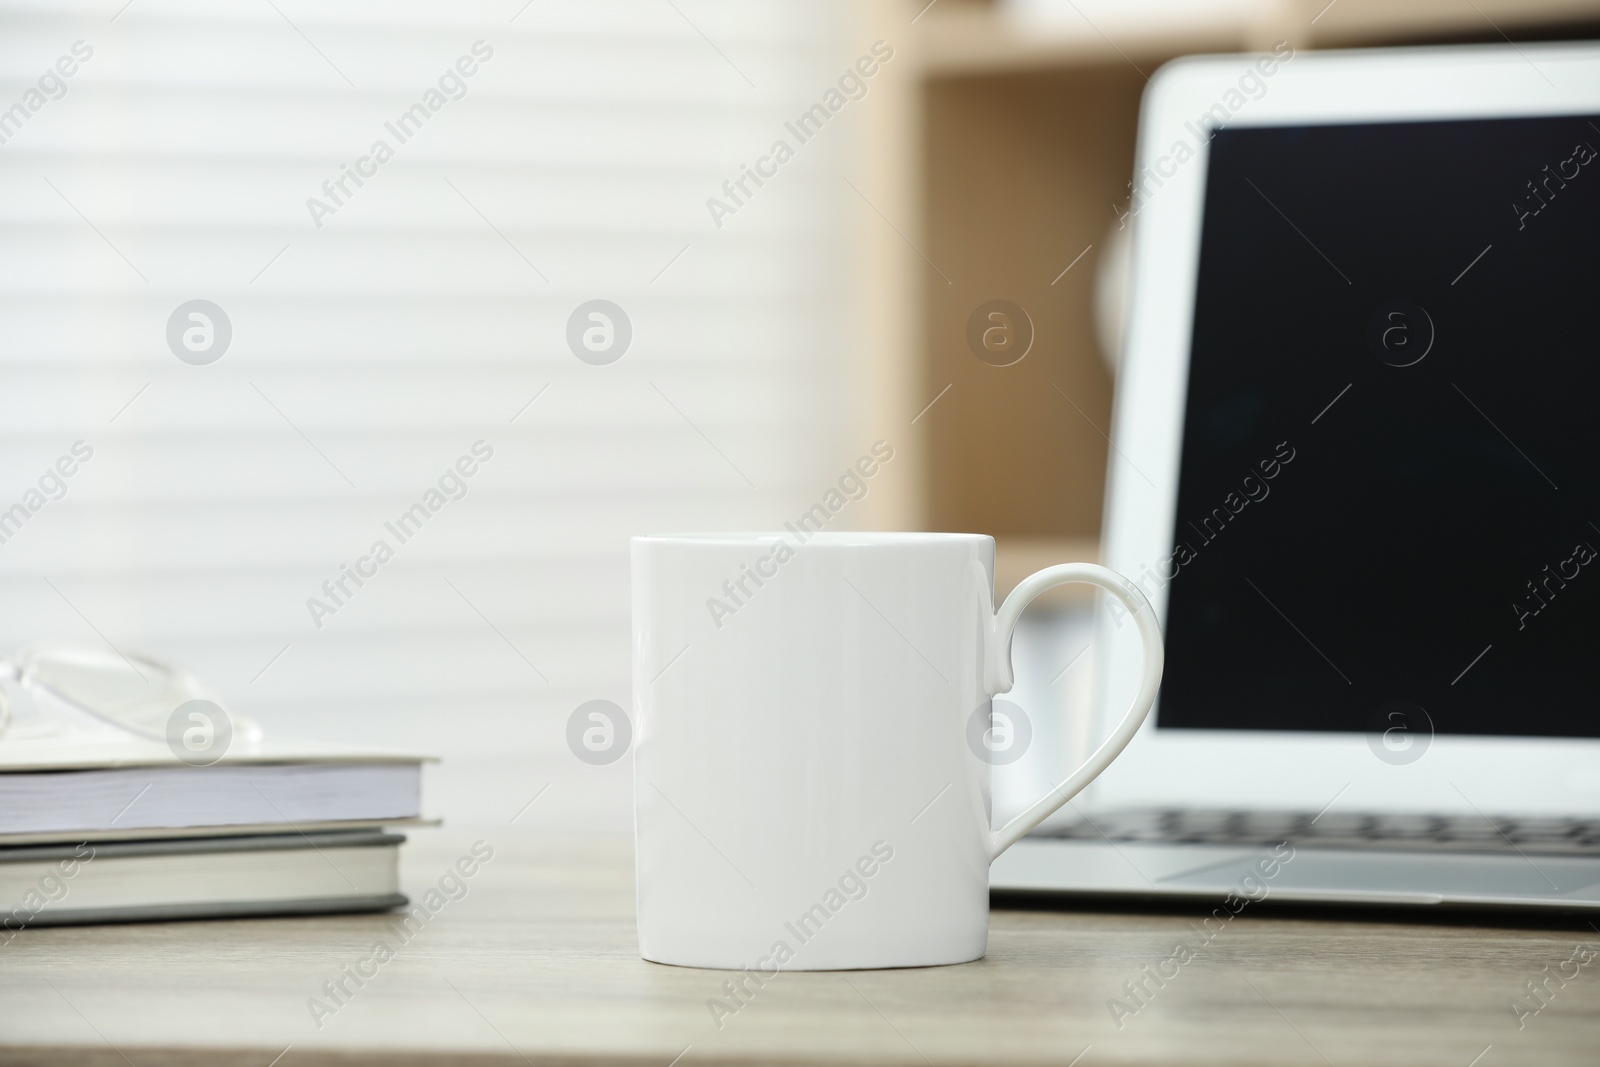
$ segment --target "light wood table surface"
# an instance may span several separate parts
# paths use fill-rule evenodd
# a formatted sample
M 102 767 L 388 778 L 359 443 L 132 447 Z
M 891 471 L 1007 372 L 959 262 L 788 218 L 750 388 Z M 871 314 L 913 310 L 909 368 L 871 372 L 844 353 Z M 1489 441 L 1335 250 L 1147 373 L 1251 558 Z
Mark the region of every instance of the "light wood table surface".
M 480 837 L 495 849 L 461 896 L 400 945 L 387 915 L 28 929 L 0 949 L 0 1063 L 203 1064 L 298 1067 L 314 1064 L 704 1064 L 1136 1064 L 1437 1064 L 1457 1067 L 1600 1062 L 1600 958 L 1584 966 L 1519 1030 L 1509 1000 L 1600 935 L 1579 917 L 1530 927 L 1415 923 L 1247 909 L 1119 1028 L 1106 1004 L 1146 965 L 1165 960 L 1201 912 L 1119 910 L 994 910 L 987 959 L 960 966 L 889 971 L 780 974 L 719 1029 L 707 1006 L 728 975 L 645 963 L 636 955 L 630 842 L 617 839 L 585 840 L 447 827 L 415 833 L 402 851 L 404 887 L 415 899 Z M 307 1002 L 344 968 L 369 960 L 380 938 L 399 947 L 338 1010 L 315 1021 Z

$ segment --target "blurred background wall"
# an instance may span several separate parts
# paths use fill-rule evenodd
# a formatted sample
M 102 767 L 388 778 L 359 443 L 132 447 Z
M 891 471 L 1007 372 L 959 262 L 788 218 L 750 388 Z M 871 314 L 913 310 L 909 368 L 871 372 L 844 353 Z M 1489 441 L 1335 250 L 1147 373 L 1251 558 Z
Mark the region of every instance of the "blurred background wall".
M 557 782 L 528 819 L 627 825 L 627 762 L 591 769 L 566 751 L 566 715 L 593 697 L 629 704 L 627 545 L 631 534 L 678 529 L 772 528 L 811 505 L 886 428 L 867 427 L 857 369 L 869 354 L 850 318 L 862 245 L 851 239 L 873 179 L 858 166 L 863 110 L 878 105 L 877 78 L 851 80 L 849 104 L 803 143 L 783 125 L 820 101 L 876 38 L 840 5 L 665 2 L 298 5 L 291 2 L 9 4 L 0 36 L 0 105 L 28 112 L 0 126 L 0 367 L 0 509 L 11 505 L 79 440 L 92 456 L 0 546 L 0 644 L 12 649 L 43 637 L 97 640 L 182 661 L 271 732 L 401 747 L 443 756 L 428 785 L 429 807 L 457 818 L 501 821 L 552 780 Z M 632 336 L 614 363 L 586 363 L 568 346 L 568 317 L 595 298 L 621 307 Z M 214 303 L 232 332 L 220 359 L 194 366 L 169 345 L 169 317 L 196 298 Z M 795 152 L 763 185 L 735 184 L 782 138 Z M 47 79 L 37 111 L 26 96 L 61 57 L 77 55 L 74 74 Z M 442 503 L 423 523 L 395 523 L 415 503 Z M 840 524 L 863 525 L 877 500 L 856 505 Z M 357 565 L 371 577 L 324 590 Z
M 462 821 L 524 820 L 549 825 L 622 829 L 629 824 L 629 762 L 591 768 L 566 749 L 567 716 L 591 698 L 629 705 L 627 538 L 668 529 L 773 528 L 810 506 L 878 439 L 896 453 L 836 528 L 939 528 L 997 535 L 1000 594 L 1035 565 L 1096 554 L 1119 310 L 1119 209 L 1127 202 L 1139 92 L 1160 63 L 1184 52 L 1579 36 L 1596 32 L 1595 4 L 1564 0 L 1026 2 L 622 0 L 308 4 L 297 0 L 24 0 L 0 6 L 0 513 L 20 502 L 26 514 L 0 529 L 0 648 L 54 636 L 104 642 L 182 661 L 273 732 L 433 752 L 428 807 Z M 1020 643 L 1036 718 L 1081 706 L 1089 686 L 1081 626 Z M 982 304 L 1000 298 L 1026 312 L 1029 354 L 1009 366 L 974 349 L 967 327 Z M 1047 776 L 1083 739 L 1062 726 L 1041 729 L 1031 773 Z M 604 352 L 583 347 L 594 300 L 609 301 Z M 80 442 L 93 456 L 41 489 L 41 477 Z M 212 332 L 184 346 L 196 300 Z M 420 502 L 428 518 L 395 533 L 387 526 Z

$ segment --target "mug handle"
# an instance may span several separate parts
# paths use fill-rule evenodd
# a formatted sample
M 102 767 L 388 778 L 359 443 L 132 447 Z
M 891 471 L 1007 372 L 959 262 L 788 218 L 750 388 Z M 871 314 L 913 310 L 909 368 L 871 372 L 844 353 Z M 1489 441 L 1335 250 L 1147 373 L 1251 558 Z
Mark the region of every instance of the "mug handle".
M 1097 586 L 1120 600 L 1135 621 L 1143 648 L 1143 668 L 1139 689 L 1119 724 L 1103 743 L 1077 770 L 1045 797 L 998 830 L 989 832 L 989 857 L 992 861 L 1083 789 L 1119 755 L 1141 727 L 1155 700 L 1163 674 L 1164 652 L 1162 633 L 1151 604 L 1140 590 L 1117 572 L 1091 563 L 1069 563 L 1048 567 L 1024 579 L 1009 595 L 990 622 L 986 637 L 985 686 L 991 696 L 1009 692 L 1015 682 L 1010 653 L 1015 626 L 1025 607 L 1042 592 L 1059 585 L 1079 582 Z

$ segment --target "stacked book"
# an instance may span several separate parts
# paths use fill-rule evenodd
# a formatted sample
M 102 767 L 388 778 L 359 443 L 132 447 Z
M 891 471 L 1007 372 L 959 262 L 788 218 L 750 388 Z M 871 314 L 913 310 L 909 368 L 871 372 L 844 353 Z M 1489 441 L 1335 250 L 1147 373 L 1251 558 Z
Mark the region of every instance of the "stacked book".
M 374 755 L 286 742 L 251 744 L 204 768 L 181 763 L 161 741 L 101 735 L 98 739 L 7 736 L 0 744 L 0 944 L 24 927 L 49 924 L 386 910 L 408 902 L 398 889 L 398 847 L 405 839 L 387 828 L 420 822 L 420 758 Z

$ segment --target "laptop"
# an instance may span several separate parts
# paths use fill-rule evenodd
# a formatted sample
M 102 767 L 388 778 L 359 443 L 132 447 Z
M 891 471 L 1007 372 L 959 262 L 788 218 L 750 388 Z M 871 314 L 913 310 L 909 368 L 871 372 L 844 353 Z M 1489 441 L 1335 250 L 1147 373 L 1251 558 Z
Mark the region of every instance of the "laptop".
M 1117 218 L 1133 228 L 1133 271 L 1110 454 L 1103 559 L 1145 590 L 1164 626 L 1167 658 L 1160 700 L 1133 743 L 1059 822 L 1032 833 L 992 866 L 995 891 L 1205 899 L 1232 913 L 1255 900 L 1432 907 L 1600 910 L 1600 209 L 1600 46 L 1562 44 L 1308 53 L 1290 50 L 1177 60 L 1152 78 L 1142 105 L 1135 180 Z M 1120 608 L 1097 607 L 1095 721 L 1103 738 L 1133 697 L 1140 643 Z

